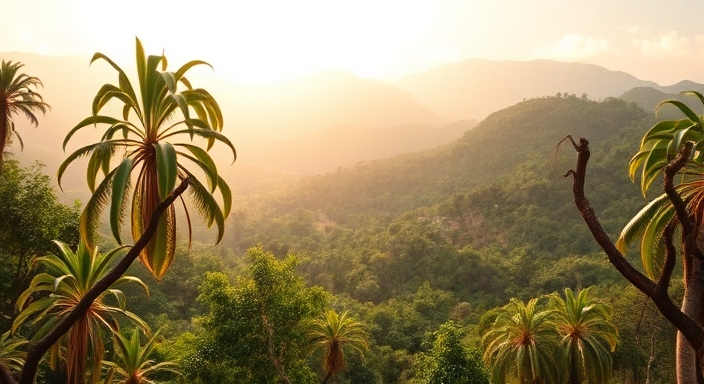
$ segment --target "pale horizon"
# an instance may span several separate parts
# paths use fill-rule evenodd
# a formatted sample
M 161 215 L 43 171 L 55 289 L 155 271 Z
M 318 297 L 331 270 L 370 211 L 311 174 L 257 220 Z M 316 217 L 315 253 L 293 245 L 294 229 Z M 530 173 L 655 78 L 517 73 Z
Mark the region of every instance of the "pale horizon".
M 133 61 L 134 39 L 138 35 L 150 55 L 164 51 L 172 64 L 200 58 L 214 65 L 216 75 L 237 83 L 267 83 L 288 80 L 329 69 L 342 69 L 361 77 L 391 81 L 412 73 L 422 72 L 443 64 L 475 59 L 498 61 L 530 61 L 544 59 L 565 62 L 579 62 L 598 65 L 610 70 L 626 72 L 642 80 L 649 80 L 665 86 L 684 80 L 704 82 L 704 32 L 691 23 L 682 23 L 682 16 L 703 13 L 704 3 L 690 0 L 664 5 L 660 2 L 628 0 L 620 1 L 503 0 L 488 2 L 470 0 L 422 1 L 331 1 L 316 0 L 290 1 L 231 2 L 225 7 L 211 0 L 199 1 L 197 7 L 181 1 L 126 1 L 113 3 L 84 0 L 30 0 L 19 2 L 0 0 L 0 7 L 28 17 L 11 17 L 4 21 L 6 33 L 0 41 L 0 52 L 20 52 L 56 56 L 90 56 L 98 50 L 124 65 Z

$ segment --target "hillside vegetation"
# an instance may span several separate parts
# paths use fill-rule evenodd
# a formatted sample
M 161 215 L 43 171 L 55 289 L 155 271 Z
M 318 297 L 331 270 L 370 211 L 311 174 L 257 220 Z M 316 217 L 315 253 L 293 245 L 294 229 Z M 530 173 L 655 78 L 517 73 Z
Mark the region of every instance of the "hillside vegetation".
M 252 193 L 238 197 L 222 244 L 215 248 L 201 244 L 213 235 L 195 227 L 196 242 L 190 250 L 182 243 L 169 273 L 157 284 L 140 265 L 133 265 L 129 272 L 151 285 L 149 300 L 130 300 L 128 307 L 155 328 L 163 328 L 158 358 L 176 361 L 186 374 L 184 379 L 167 375 L 157 378 L 162 381 L 227 383 L 233 380 L 274 380 L 275 368 L 262 340 L 279 340 L 282 352 L 276 361 L 301 382 L 314 382 L 321 376 L 318 355 L 304 356 L 285 345 L 303 346 L 301 325 L 327 304 L 338 312 L 349 311 L 365 325 L 369 340 L 366 360 L 352 354 L 346 370 L 334 379 L 339 383 L 421 383 L 441 331 L 454 330 L 476 364 L 483 334 L 511 298 L 525 300 L 564 290 L 597 286 L 591 293 L 612 308 L 621 339 L 614 354 L 614 382 L 638 382 L 648 374 L 657 382 L 672 382 L 674 331 L 642 296 L 626 284 L 595 245 L 573 204 L 570 181 L 561 176 L 575 164 L 573 150 L 561 146 L 566 135 L 589 138 L 593 150 L 586 191 L 612 238 L 644 203 L 637 186 L 628 179 L 626 167 L 644 131 L 654 123 L 654 116 L 633 103 L 611 97 L 599 102 L 574 95 L 530 99 L 493 113 L 453 143 L 428 150 L 365 162 L 318 176 L 304 177 L 283 184 L 271 179 L 260 182 L 270 188 L 267 194 Z M 124 287 L 126 297 L 142 297 L 138 288 Z M 51 382 L 51 371 L 45 367 L 44 375 Z

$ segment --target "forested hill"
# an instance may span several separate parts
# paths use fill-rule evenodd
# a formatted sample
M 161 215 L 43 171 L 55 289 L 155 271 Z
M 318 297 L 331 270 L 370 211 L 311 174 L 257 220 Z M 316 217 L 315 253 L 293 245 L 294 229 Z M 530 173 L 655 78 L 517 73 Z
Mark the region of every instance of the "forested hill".
M 616 137 L 625 128 L 642 126 L 649 115 L 635 105 L 613 98 L 600 102 L 570 96 L 531 99 L 494 113 L 454 143 L 423 152 L 400 155 L 391 158 L 361 163 L 353 167 L 340 169 L 336 172 L 306 179 L 295 187 L 263 202 L 259 205 L 275 217 L 302 209 L 321 214 L 337 225 L 348 225 L 360 217 L 393 218 L 411 209 L 433 205 L 454 194 L 471 190 L 516 172 L 528 161 L 535 161 L 536 171 L 544 172 L 551 171 L 550 160 L 555 146 L 568 134 L 589 139 L 594 148 L 599 148 L 602 142 Z
M 653 122 L 653 115 L 620 99 L 611 98 L 598 102 L 572 96 L 531 99 L 493 114 L 453 144 L 428 151 L 364 163 L 323 176 L 307 179 L 296 187 L 247 204 L 233 215 L 234 235 L 226 238 L 225 243 L 239 252 L 257 243 L 281 257 L 290 251 L 305 256 L 304 273 L 311 283 L 320 285 L 336 293 L 347 293 L 357 300 L 379 302 L 398 295 L 414 293 L 423 282 L 454 293 L 459 299 L 489 307 L 501 304 L 513 296 L 524 297 L 556 290 L 565 286 L 603 284 L 615 275 L 601 257 L 585 257 L 599 251 L 575 208 L 571 194 L 571 180 L 562 176 L 575 163 L 575 153 L 567 142 L 556 152 L 556 147 L 566 135 L 588 138 L 593 152 L 588 174 L 587 193 L 604 225 L 613 236 L 645 202 L 636 186 L 627 177 L 626 164 L 637 148 L 640 136 Z

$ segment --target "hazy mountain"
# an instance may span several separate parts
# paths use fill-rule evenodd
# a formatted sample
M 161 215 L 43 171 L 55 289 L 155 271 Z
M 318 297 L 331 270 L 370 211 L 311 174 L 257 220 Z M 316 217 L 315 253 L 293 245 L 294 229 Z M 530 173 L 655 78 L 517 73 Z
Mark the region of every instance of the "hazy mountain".
M 191 79 L 192 84 L 208 89 L 219 101 L 225 120 L 224 133 L 233 141 L 239 152 L 238 162 L 234 167 L 255 163 L 257 169 L 270 169 L 275 164 L 286 170 L 296 172 L 325 172 L 377 156 L 391 156 L 401 152 L 426 149 L 452 140 L 462 134 L 456 130 L 439 128 L 447 122 L 420 104 L 407 92 L 380 80 L 363 79 L 343 71 L 327 71 L 283 83 L 260 85 L 237 85 L 216 78 L 209 70 L 198 70 Z M 89 57 L 54 57 L 21 53 L 0 53 L 0 59 L 24 62 L 23 72 L 41 79 L 45 85 L 41 93 L 53 109 L 45 116 L 39 116 L 40 127 L 36 130 L 21 118 L 16 119 L 18 130 L 25 144 L 25 152 L 20 154 L 17 143 L 8 149 L 24 161 L 40 160 L 47 164 L 47 173 L 54 174 L 65 155 L 60 146 L 66 134 L 77 122 L 90 115 L 93 97 L 102 84 L 117 81 L 117 74 L 107 63 L 99 61 L 89 67 Z M 86 189 L 83 179 L 84 166 L 77 164 L 70 167 L 65 176 L 65 190 L 77 191 Z M 223 165 L 230 164 L 231 158 L 226 149 L 216 147 L 214 151 L 227 179 L 234 179 L 236 171 Z M 96 140 L 98 133 L 86 128 L 85 133 L 77 135 L 69 144 L 66 151 L 72 151 L 88 141 Z M 312 155 L 320 148 L 335 148 L 328 157 Z M 276 140 L 293 141 L 289 144 L 262 147 L 262 143 Z M 363 141 L 389 141 L 382 150 L 372 149 L 379 145 Z M 121 63 L 129 75 L 133 71 L 129 63 Z M 119 114 L 119 110 L 108 109 L 108 113 Z M 413 126 L 426 128 L 403 128 Z M 305 159 L 298 162 L 290 159 Z
M 507 61 L 498 62 L 479 59 L 474 59 L 461 62 L 443 65 L 422 73 L 415 74 L 399 79 L 394 84 L 410 92 L 422 104 L 430 108 L 446 119 L 452 120 L 473 118 L 481 120 L 493 112 L 529 98 L 554 95 L 565 92 L 579 96 L 585 94 L 591 99 L 595 100 L 618 96 L 635 87 L 643 86 L 658 87 L 656 83 L 640 80 L 624 72 L 612 71 L 596 65 L 577 63 L 567 63 L 543 60 L 525 62 Z
M 419 124 L 405 125 L 388 128 L 366 129 L 350 126 L 338 126 L 290 140 L 264 141 L 245 146 L 243 156 L 249 160 L 258 164 L 269 164 L 286 171 L 310 174 L 328 173 L 338 167 L 352 166 L 359 162 L 388 157 L 402 153 L 420 151 L 440 145 L 447 144 L 457 139 L 478 124 L 475 120 L 463 120 L 439 127 Z
M 359 129 L 387 128 L 410 124 L 437 125 L 447 122 L 417 102 L 411 94 L 392 85 L 379 80 L 363 79 L 345 71 L 333 70 L 317 73 L 282 83 L 249 85 L 240 85 L 225 83 L 215 83 L 207 85 L 219 98 L 219 102 L 227 109 L 226 116 L 233 124 L 235 137 L 241 142 L 296 138 L 340 125 Z
M 484 60 L 468 61 L 444 65 L 423 73 L 412 75 L 393 83 L 360 78 L 346 71 L 325 71 L 281 83 L 254 85 L 232 84 L 215 77 L 209 69 L 197 70 L 191 80 L 195 85 L 207 88 L 219 101 L 225 117 L 225 132 L 238 149 L 238 162 L 231 167 L 231 156 L 226 149 L 216 145 L 213 152 L 225 178 L 238 181 L 236 189 L 246 193 L 292 178 L 294 174 L 324 173 L 360 162 L 428 149 L 451 142 L 473 126 L 469 118 L 484 118 L 490 113 L 526 99 L 567 92 L 581 97 L 585 92 L 591 100 L 617 96 L 636 87 L 653 87 L 668 94 L 702 85 L 686 81 L 667 87 L 592 65 L 541 60 L 529 62 L 495 62 Z M 18 119 L 18 129 L 25 143 L 25 152 L 16 156 L 25 161 L 39 159 L 48 165 L 47 173 L 54 173 L 65 156 L 61 148 L 63 138 L 72 126 L 91 113 L 92 98 L 103 83 L 116 81 L 116 73 L 105 62 L 98 62 L 89 67 L 89 59 L 84 57 L 52 57 L 20 53 L 1 53 L 1 59 L 25 62 L 24 72 L 40 78 L 45 86 L 41 93 L 53 108 L 46 116 L 40 116 L 40 128 L 34 129 L 22 118 Z M 67 170 L 64 187 L 70 191 L 85 191 L 84 165 L 76 164 Z M 99 133 L 87 127 L 84 133 L 76 136 L 66 150 L 73 151 L 85 142 L 96 140 Z M 649 110 L 661 100 L 661 95 L 644 96 L 643 102 L 625 95 L 624 100 L 634 101 Z M 264 171 L 273 184 L 260 183 L 252 178 L 255 169 Z M 246 167 L 247 178 L 238 178 L 240 167 Z M 11 151 L 18 153 L 16 142 Z M 119 114 L 118 109 L 108 113 Z
M 683 95 L 678 92 L 685 91 L 693 91 L 704 92 L 704 85 L 688 81 L 684 81 L 672 86 L 666 87 L 661 87 L 657 89 L 650 87 L 637 87 L 623 93 L 620 98 L 626 101 L 635 103 L 646 111 L 655 111 L 656 107 L 662 102 L 666 100 L 677 100 L 686 104 L 695 111 L 700 111 L 702 108 L 702 104 L 695 95 Z M 681 118 L 682 114 L 676 107 L 665 105 L 658 110 L 658 116 L 662 118 Z
M 643 121 L 649 117 L 641 108 L 614 97 L 600 103 L 571 96 L 531 99 L 494 113 L 453 143 L 433 149 L 365 162 L 321 176 L 305 178 L 288 192 L 267 203 L 274 218 L 302 209 L 320 213 L 333 222 L 343 225 L 354 221 L 361 216 L 393 218 L 411 209 L 432 205 L 457 193 L 462 193 L 493 182 L 524 167 L 522 173 L 540 178 L 549 173 L 561 181 L 564 170 L 555 168 L 555 148 L 566 135 L 588 138 L 595 149 L 626 127 L 647 127 L 651 123 Z M 632 147 L 620 154 L 624 157 L 631 156 L 638 141 L 633 139 Z M 615 166 L 625 167 L 625 161 Z M 565 167 L 573 167 L 570 161 Z M 628 180 L 624 170 L 623 179 Z

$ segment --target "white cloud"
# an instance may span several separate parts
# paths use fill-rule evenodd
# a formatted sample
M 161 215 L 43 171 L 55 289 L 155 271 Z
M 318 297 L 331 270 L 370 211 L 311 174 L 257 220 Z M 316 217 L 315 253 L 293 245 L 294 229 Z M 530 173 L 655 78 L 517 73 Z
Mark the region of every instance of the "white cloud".
M 606 39 L 598 39 L 580 34 L 566 34 L 557 42 L 548 44 L 542 47 L 537 48 L 534 53 L 537 57 L 570 61 L 577 61 L 586 59 L 606 53 L 610 53 L 614 50 Z
M 637 36 L 631 36 L 631 44 L 638 52 L 647 57 L 658 59 L 670 59 L 674 58 L 678 59 L 687 58 L 700 58 L 704 57 L 704 35 L 698 35 L 691 37 L 684 36 L 676 31 L 662 31 L 655 33 L 646 30 L 639 33 L 632 33 Z

